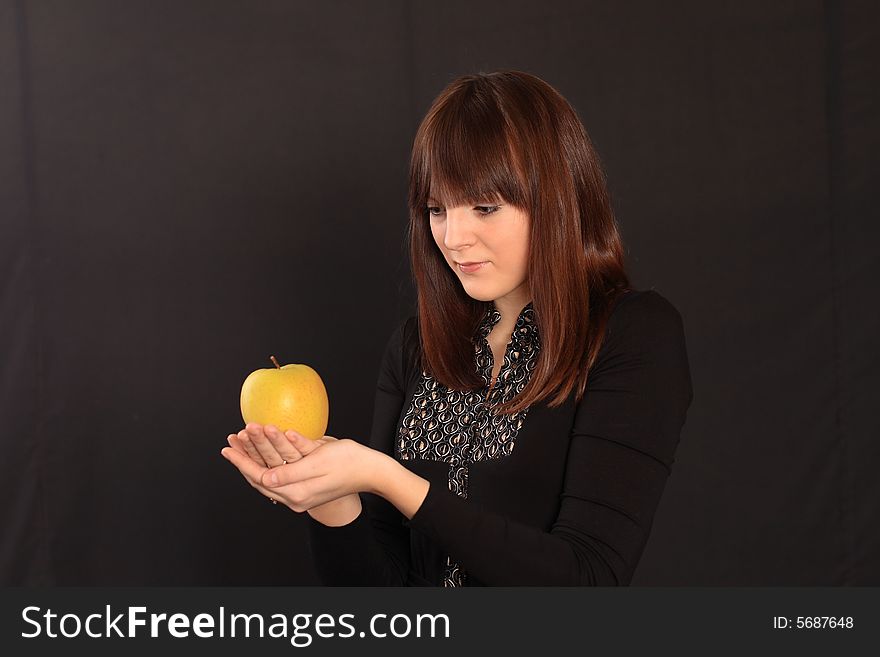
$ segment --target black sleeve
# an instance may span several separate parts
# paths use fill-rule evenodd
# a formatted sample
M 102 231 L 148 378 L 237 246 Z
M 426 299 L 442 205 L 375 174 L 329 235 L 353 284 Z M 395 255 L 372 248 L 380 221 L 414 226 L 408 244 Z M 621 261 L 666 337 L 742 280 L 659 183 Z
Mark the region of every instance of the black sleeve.
M 574 419 L 558 515 L 549 531 L 515 522 L 498 513 L 486 511 L 444 487 L 431 486 L 422 505 L 405 525 L 423 532 L 438 543 L 472 575 L 487 586 L 583 586 L 628 585 L 645 546 L 654 515 L 670 472 L 692 391 L 682 319 L 677 310 L 657 292 L 650 290 L 623 299 L 610 319 L 606 337 Z
M 410 564 L 410 546 L 409 529 L 402 524 L 405 518 L 391 503 L 379 496 L 368 493 L 360 493 L 363 511 L 351 523 L 338 527 L 325 526 L 307 514 L 310 548 L 317 572 L 323 584 L 329 586 L 405 586 Z M 381 363 L 377 385 L 369 446 L 393 457 L 394 438 L 406 390 L 403 343 L 406 331 L 412 330 L 412 317 L 401 324 L 393 333 L 387 344 Z

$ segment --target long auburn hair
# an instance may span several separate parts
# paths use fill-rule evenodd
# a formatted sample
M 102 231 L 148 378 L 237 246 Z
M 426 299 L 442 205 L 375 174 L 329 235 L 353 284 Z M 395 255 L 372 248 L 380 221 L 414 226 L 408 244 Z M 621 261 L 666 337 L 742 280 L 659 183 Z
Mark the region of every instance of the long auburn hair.
M 453 390 L 477 390 L 485 384 L 474 362 L 474 340 L 478 325 L 493 304 L 469 297 L 432 237 L 427 208 L 429 195 L 448 206 L 502 200 L 528 213 L 530 228 L 527 273 L 541 346 L 529 383 L 515 398 L 492 409 L 496 414 L 516 412 L 555 395 L 546 405 L 556 408 L 575 390 L 578 403 L 584 395 L 589 371 L 599 352 L 610 312 L 618 296 L 631 287 L 624 266 L 623 248 L 600 159 L 573 107 L 558 91 L 540 78 L 522 71 L 509 70 L 460 76 L 447 85 L 431 105 L 415 134 L 410 165 L 408 199 L 411 270 L 417 293 L 421 367 L 440 383 Z

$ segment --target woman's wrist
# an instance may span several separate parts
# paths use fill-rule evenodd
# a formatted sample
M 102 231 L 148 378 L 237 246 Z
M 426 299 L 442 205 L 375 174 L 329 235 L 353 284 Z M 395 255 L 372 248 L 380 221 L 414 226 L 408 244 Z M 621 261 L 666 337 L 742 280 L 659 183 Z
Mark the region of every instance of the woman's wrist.
M 383 453 L 379 452 L 381 457 L 373 471 L 373 476 L 371 480 L 372 488 L 371 492 L 384 498 L 397 508 L 407 519 L 411 519 L 419 509 L 427 494 L 430 485 L 429 481 L 410 471 L 398 461 Z

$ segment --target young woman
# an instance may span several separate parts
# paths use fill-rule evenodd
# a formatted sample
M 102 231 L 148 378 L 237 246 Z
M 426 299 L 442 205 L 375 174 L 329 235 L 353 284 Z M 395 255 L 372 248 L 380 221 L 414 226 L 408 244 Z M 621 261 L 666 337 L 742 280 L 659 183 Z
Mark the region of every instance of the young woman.
M 231 436 L 223 453 L 261 493 L 299 513 L 308 511 L 312 555 L 323 583 L 330 585 L 506 586 L 628 585 L 641 556 L 674 458 L 692 392 L 682 319 L 675 307 L 656 290 L 632 290 L 624 268 L 623 249 L 599 159 L 573 107 L 545 81 L 517 70 L 458 77 L 441 92 L 422 121 L 414 140 L 409 185 L 411 264 L 418 296 L 418 312 L 396 328 L 387 345 L 379 373 L 370 444 L 328 436 L 313 442 L 296 434 L 254 424 Z

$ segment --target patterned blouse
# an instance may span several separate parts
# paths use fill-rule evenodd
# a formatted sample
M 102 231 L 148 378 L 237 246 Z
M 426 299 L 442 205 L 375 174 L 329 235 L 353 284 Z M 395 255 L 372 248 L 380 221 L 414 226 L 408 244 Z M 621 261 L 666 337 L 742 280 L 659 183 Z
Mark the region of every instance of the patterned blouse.
M 484 388 L 477 391 L 457 391 L 449 389 L 424 372 L 399 429 L 394 455 L 400 460 L 427 459 L 448 462 L 448 488 L 458 496 L 468 498 L 468 464 L 510 455 L 515 445 L 516 437 L 529 409 L 524 409 L 514 414 L 496 415 L 489 409 L 494 405 L 511 400 L 526 386 L 534 369 L 540 348 L 540 340 L 531 301 L 520 313 L 505 352 L 503 363 L 487 403 L 486 399 L 494 365 L 494 356 L 487 337 L 501 318 L 501 313 L 492 305 L 479 325 L 474 341 L 476 367 L 484 382 Z M 466 583 L 467 572 L 447 554 L 443 586 L 449 587 L 462 586 Z

